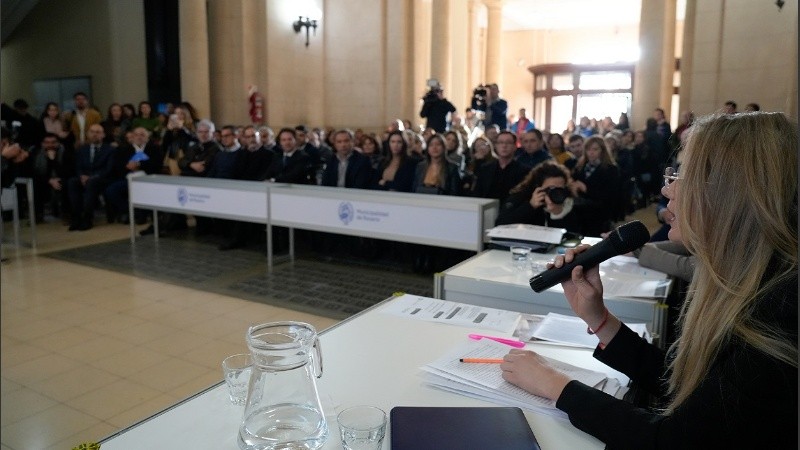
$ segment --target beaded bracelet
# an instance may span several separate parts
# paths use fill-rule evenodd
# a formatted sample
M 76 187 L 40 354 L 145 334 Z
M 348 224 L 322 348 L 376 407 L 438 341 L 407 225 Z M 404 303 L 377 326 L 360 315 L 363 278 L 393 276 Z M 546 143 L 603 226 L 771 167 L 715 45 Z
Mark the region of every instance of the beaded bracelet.
M 593 335 L 600 331 L 607 322 L 609 317 L 609 311 L 606 307 L 604 317 L 600 324 L 597 328 L 596 330 L 592 330 L 591 328 L 587 326 L 587 334 L 592 335 Z

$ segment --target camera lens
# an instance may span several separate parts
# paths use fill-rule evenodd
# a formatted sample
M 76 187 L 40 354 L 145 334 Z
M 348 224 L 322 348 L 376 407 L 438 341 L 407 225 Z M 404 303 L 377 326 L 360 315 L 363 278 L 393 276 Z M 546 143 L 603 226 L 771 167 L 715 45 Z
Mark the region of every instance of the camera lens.
M 545 190 L 547 195 L 553 203 L 558 204 L 563 204 L 565 200 L 569 197 L 569 192 L 566 188 L 562 187 L 550 187 Z

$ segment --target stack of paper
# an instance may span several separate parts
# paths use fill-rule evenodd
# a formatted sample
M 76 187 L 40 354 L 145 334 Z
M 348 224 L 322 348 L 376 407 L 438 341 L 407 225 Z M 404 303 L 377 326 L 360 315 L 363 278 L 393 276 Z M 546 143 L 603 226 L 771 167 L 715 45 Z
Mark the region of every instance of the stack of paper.
M 491 341 L 483 340 L 479 341 L 468 341 L 449 352 L 440 358 L 422 367 L 424 382 L 432 387 L 507 406 L 514 406 L 549 415 L 566 418 L 566 414 L 555 408 L 555 402 L 532 394 L 502 379 L 499 364 L 463 363 L 458 360 L 462 358 L 502 358 L 510 351 L 508 346 Z M 620 386 L 619 380 L 607 378 L 605 374 L 576 367 L 557 360 L 546 358 L 554 368 L 587 385 L 596 387 L 617 396 Z

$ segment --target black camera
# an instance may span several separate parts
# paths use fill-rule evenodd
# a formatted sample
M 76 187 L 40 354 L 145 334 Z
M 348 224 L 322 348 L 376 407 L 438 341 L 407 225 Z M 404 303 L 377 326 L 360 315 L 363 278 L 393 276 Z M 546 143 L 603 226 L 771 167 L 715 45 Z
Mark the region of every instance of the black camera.
M 546 194 L 554 204 L 563 204 L 566 199 L 570 196 L 569 190 L 564 187 L 551 186 L 545 189 Z
M 422 99 L 425 102 L 431 102 L 439 100 L 438 94 L 441 92 L 441 89 L 437 87 L 433 88 L 431 88 L 424 96 Z
M 479 111 L 486 112 L 486 101 L 487 91 L 486 86 L 482 85 L 478 85 L 473 91 L 471 101 L 471 109 L 475 111 Z

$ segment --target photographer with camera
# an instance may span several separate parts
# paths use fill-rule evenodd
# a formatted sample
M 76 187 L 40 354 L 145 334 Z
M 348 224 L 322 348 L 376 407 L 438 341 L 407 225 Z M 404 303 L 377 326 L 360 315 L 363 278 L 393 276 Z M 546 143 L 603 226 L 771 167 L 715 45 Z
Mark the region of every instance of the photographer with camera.
M 443 89 L 435 78 L 428 80 L 429 90 L 422 99 L 423 103 L 420 115 L 423 118 L 427 118 L 427 127 L 433 128 L 438 133 L 443 133 L 448 130 L 447 115 L 456 111 L 455 106 L 444 97 Z
M 509 196 L 501 205 L 500 211 L 495 225 L 518 224 L 516 223 L 539 225 L 557 228 L 564 228 L 573 233 L 583 234 L 583 210 L 578 202 L 572 197 L 569 189 L 570 175 L 567 168 L 553 161 L 544 161 L 534 169 L 516 186 L 511 190 Z

